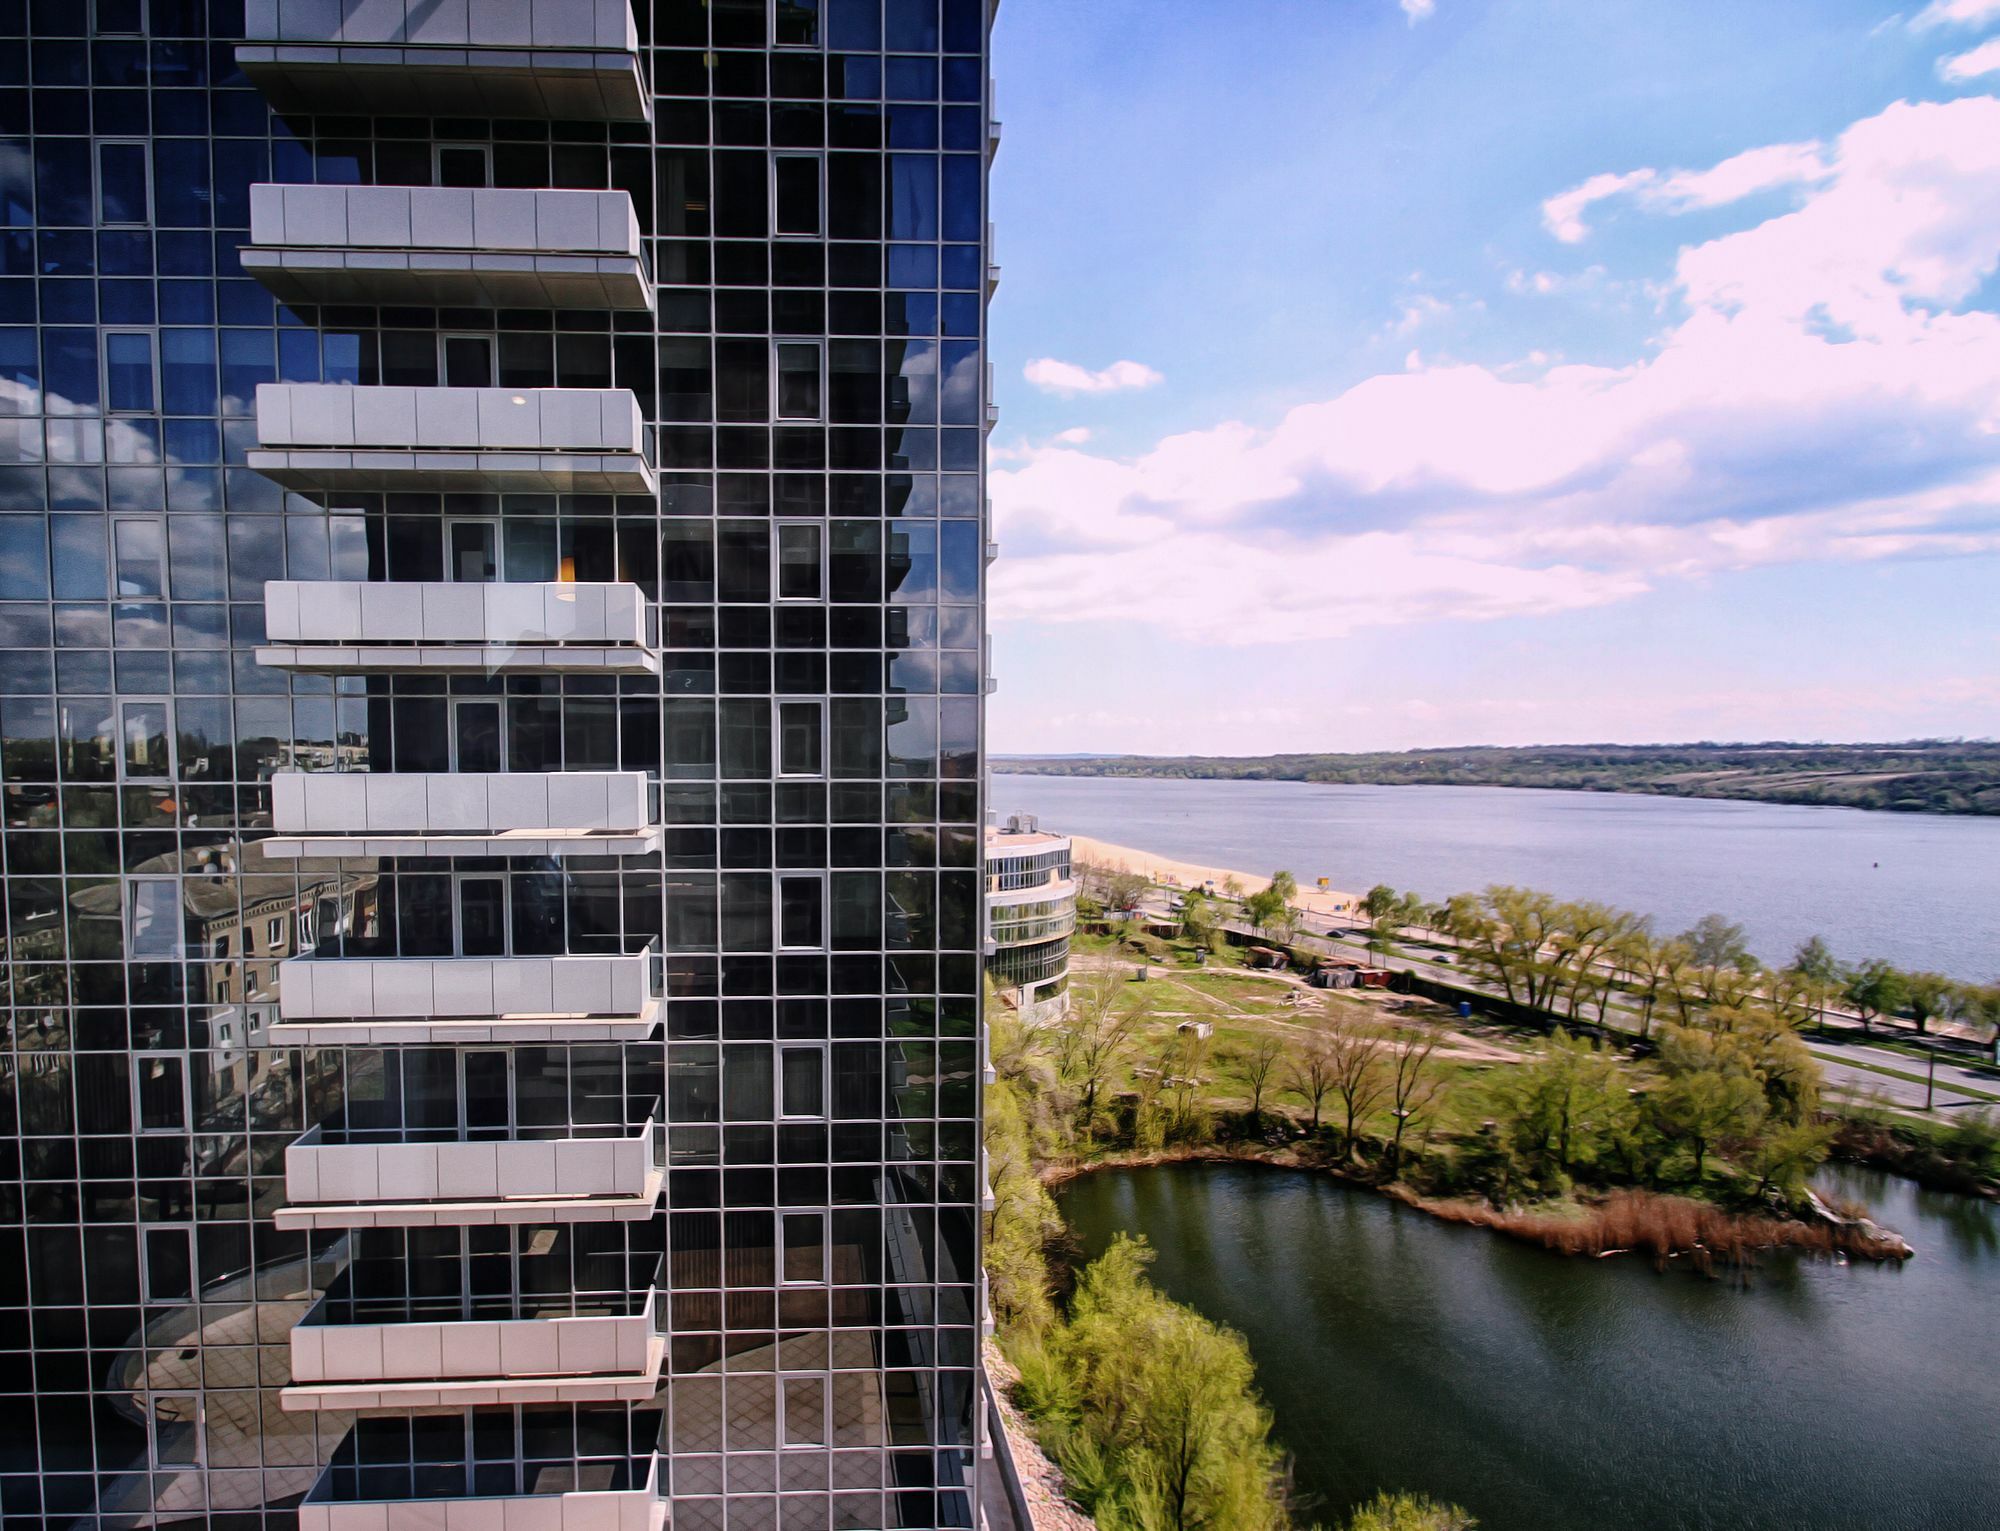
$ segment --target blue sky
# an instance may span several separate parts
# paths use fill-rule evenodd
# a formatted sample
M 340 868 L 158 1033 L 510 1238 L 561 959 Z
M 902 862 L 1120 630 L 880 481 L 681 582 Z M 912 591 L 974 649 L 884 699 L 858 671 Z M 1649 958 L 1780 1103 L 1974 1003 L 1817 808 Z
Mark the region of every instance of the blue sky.
M 993 180 L 1002 282 L 991 323 L 1002 420 L 992 439 L 997 532 L 992 749 L 1234 753 L 1486 743 L 2000 735 L 2000 0 L 1944 0 L 1905 9 L 1837 0 L 1003 0 L 994 51 L 1003 142 Z

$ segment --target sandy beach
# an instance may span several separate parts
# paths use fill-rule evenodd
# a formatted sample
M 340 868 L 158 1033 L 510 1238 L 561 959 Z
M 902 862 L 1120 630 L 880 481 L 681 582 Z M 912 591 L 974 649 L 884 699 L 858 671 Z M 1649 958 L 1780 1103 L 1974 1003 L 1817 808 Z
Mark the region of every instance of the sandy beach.
M 1076 862 L 1129 870 L 1149 877 L 1152 881 L 1177 886 L 1201 886 L 1212 881 L 1219 888 L 1226 879 L 1234 876 L 1247 894 L 1267 887 L 1271 877 L 1233 869 L 1211 867 L 1159 856 L 1154 853 L 1079 835 L 1072 835 L 1073 858 Z M 1360 895 L 1347 891 L 1302 885 L 1294 901 L 1297 907 L 1318 915 L 1349 914 L 1358 903 Z

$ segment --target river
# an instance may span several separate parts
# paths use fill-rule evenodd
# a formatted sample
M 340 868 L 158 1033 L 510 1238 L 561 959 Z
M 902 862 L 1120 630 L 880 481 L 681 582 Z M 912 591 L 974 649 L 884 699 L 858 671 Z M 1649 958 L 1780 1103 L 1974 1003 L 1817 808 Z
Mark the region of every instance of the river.
M 2000 1209 L 1865 1170 L 1829 1168 L 1825 1187 L 1867 1202 L 1920 1250 L 1904 1268 L 1772 1259 L 1747 1283 L 1655 1270 L 1638 1260 L 1569 1260 L 1486 1231 L 1446 1224 L 1381 1197 L 1303 1172 L 1185 1165 L 1084 1175 L 1059 1189 L 1062 1210 L 1092 1256 L 1120 1229 L 1147 1234 L 1160 1253 L 1152 1275 L 1165 1292 L 1245 1334 L 1310 1517 L 1331 1524 L 1380 1487 L 1416 1489 L 1465 1505 L 1488 1531 L 1793 1531 L 1805 1527 L 1940 1531 L 1993 1524 L 2000 1496 L 2000 1325 Z
M 1820 934 L 1843 961 L 1878 956 L 1900 965 L 1983 982 L 2000 976 L 2000 819 L 1529 789 L 1349 786 L 1297 783 L 998 775 L 991 794 L 996 811 L 1037 813 L 1048 829 L 1083 834 L 1178 859 L 1261 874 L 1287 867 L 1307 886 L 1319 876 L 1350 892 L 1384 882 L 1436 899 L 1502 882 L 1648 913 L 1662 933 L 1680 932 L 1711 911 L 1743 925 L 1758 956 L 1780 965 L 1810 936 Z

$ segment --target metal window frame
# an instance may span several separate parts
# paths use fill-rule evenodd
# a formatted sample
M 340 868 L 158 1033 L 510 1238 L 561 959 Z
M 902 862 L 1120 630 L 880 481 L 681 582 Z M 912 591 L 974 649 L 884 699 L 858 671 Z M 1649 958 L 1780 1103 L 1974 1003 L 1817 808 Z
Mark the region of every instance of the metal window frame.
M 814 12 L 816 20 L 814 41 L 808 43 L 784 42 L 779 40 L 779 9 L 784 0 L 767 0 L 767 35 L 772 49 L 801 52 L 825 52 L 825 38 L 826 0 L 814 0 Z
M 154 228 L 156 220 L 156 201 L 152 154 L 153 139 L 114 135 L 91 138 L 92 212 L 94 228 L 125 229 Z M 113 146 L 131 146 L 139 149 L 144 183 L 144 216 L 139 219 L 108 220 L 104 213 L 104 182 L 102 149 Z
M 798 1288 L 829 1285 L 831 1281 L 830 1269 L 831 1249 L 830 1209 L 823 1206 L 778 1207 L 778 1268 L 780 1285 Z M 818 1220 L 819 1232 L 820 1269 L 817 1276 L 803 1278 L 786 1275 L 785 1219 L 794 1217 L 811 1217 Z
M 830 1371 L 788 1371 L 777 1373 L 778 1408 L 776 1412 L 780 1452 L 824 1451 L 831 1448 L 832 1388 Z M 794 1442 L 789 1440 L 789 1392 L 793 1383 L 809 1383 L 819 1388 L 820 1408 L 820 1427 L 816 1441 Z
M 772 422 L 776 425 L 825 423 L 827 410 L 827 342 L 825 338 L 807 337 L 774 337 L 770 342 L 770 408 Z M 818 356 L 819 410 L 813 415 L 785 415 L 780 412 L 781 382 L 781 353 L 784 347 L 812 348 Z
M 147 785 L 176 782 L 179 777 L 175 707 L 173 697 L 154 694 L 120 695 L 114 697 L 114 729 L 117 778 L 121 785 Z M 168 768 L 158 775 L 133 775 L 127 769 L 125 718 L 128 707 L 156 704 L 162 706 L 166 714 L 165 742 Z M 135 598 L 125 604 L 151 604 L 156 602 Z M 164 597 L 154 599 L 164 605 Z
M 772 241 L 821 242 L 827 238 L 828 216 L 828 193 L 826 155 L 824 150 L 783 148 L 770 150 L 771 172 L 769 178 L 770 198 L 768 212 Z M 816 227 L 809 231 L 781 230 L 779 226 L 779 161 L 786 160 L 811 160 L 815 164 L 817 193 L 816 204 Z
M 199 1285 L 194 1224 L 190 1223 L 148 1223 L 140 1226 L 139 1251 L 141 1300 L 143 1305 L 166 1305 L 195 1302 Z M 164 1298 L 152 1296 L 151 1279 L 151 1244 L 155 1234 L 180 1232 L 186 1238 L 190 1293 L 185 1298 Z
M 492 143 L 453 139 L 449 140 L 436 140 L 432 142 L 431 169 L 433 184 L 439 187 L 445 186 L 442 176 L 442 155 L 448 151 L 476 150 L 482 154 L 486 179 L 481 187 L 464 189 L 492 189 L 494 166 L 493 147 Z
M 134 1136 L 139 1137 L 159 1137 L 186 1136 L 192 1131 L 191 1055 L 184 1051 L 161 1051 L 147 1050 L 132 1053 L 135 1065 L 129 1073 Z M 155 1062 L 173 1062 L 179 1065 L 180 1079 L 181 1121 L 179 1126 L 150 1127 L 145 1124 L 141 1101 L 140 1079 L 142 1066 Z
M 148 1462 L 155 1470 L 176 1471 L 203 1470 L 206 1466 L 205 1396 L 201 1390 L 195 1389 L 149 1392 L 146 1396 Z M 194 1449 L 192 1462 L 164 1458 L 160 1450 L 158 1404 L 164 1399 L 187 1399 L 191 1405 Z
M 110 598 L 113 604 L 134 604 L 163 603 L 169 600 L 168 536 L 165 516 L 158 514 L 138 513 L 112 513 L 109 518 L 107 546 L 108 558 L 107 573 L 112 592 Z M 158 590 L 151 594 L 125 593 L 119 586 L 119 566 L 120 562 L 119 535 L 121 527 L 141 523 L 158 531 L 159 550 L 156 568 Z
M 827 780 L 829 748 L 828 725 L 828 698 L 823 696 L 778 695 L 771 698 L 771 773 L 773 780 Z M 788 771 L 784 769 L 783 724 L 784 708 L 790 706 L 808 706 L 817 708 L 819 719 L 819 745 L 817 767 L 810 771 Z
M 790 869 L 774 872 L 772 881 L 774 949 L 780 952 L 820 952 L 828 949 L 829 896 L 827 871 Z M 794 944 L 784 940 L 784 883 L 801 882 L 810 880 L 818 885 L 820 920 L 820 941 L 810 944 Z
M 777 1122 L 820 1122 L 830 1120 L 830 1043 L 826 1041 L 779 1042 L 776 1046 L 772 1079 L 773 1097 L 773 1120 Z M 784 1110 L 785 1059 L 788 1054 L 812 1054 L 818 1058 L 820 1089 L 820 1110 L 813 1113 L 790 1113 Z
M 773 600 L 783 605 L 800 605 L 827 604 L 829 531 L 825 521 L 817 518 L 775 519 L 771 548 L 771 587 Z M 818 589 L 810 596 L 785 595 L 782 588 L 782 575 L 784 567 L 783 546 L 787 534 L 810 531 L 817 541 L 816 573 Z
M 134 325 L 118 325 L 101 328 L 99 351 L 101 396 L 106 419 L 152 417 L 162 414 L 162 382 L 159 334 L 156 326 Z M 110 342 L 114 337 L 139 336 L 146 339 L 151 380 L 151 403 L 145 408 L 118 408 L 112 403 Z M 111 227 L 131 227 L 131 225 L 114 225 Z

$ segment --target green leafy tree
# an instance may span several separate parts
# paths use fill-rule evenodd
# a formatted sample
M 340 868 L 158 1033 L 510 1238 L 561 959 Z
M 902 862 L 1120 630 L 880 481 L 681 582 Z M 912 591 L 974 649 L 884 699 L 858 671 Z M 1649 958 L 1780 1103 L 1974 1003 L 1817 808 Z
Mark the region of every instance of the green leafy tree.
M 1745 929 L 1740 925 L 1730 922 L 1723 915 L 1712 913 L 1704 916 L 1679 938 L 1687 944 L 1696 967 L 1716 969 L 1738 967 L 1754 963 L 1747 946 Z
M 1855 1009 L 1865 1032 L 1870 1031 L 1873 1019 L 1895 1014 L 1906 1001 L 1906 983 L 1902 972 L 1883 959 L 1876 958 L 1864 961 L 1847 970 L 1841 996 Z
M 1343 1524 L 1342 1531 L 1474 1531 L 1478 1524 L 1476 1518 L 1457 1505 L 1436 1500 L 1424 1494 L 1383 1491 L 1351 1513 Z
M 1361 899 L 1361 910 L 1372 922 L 1393 913 L 1399 908 L 1402 896 L 1396 889 L 1386 884 L 1376 884 Z
M 1956 986 L 1951 979 L 1934 972 L 1921 971 L 1904 974 L 1904 1007 L 1912 1016 L 1919 1034 L 1926 1034 L 1929 1021 L 1947 1012 Z
M 1105 1531 L 1276 1531 L 1285 1524 L 1277 1449 L 1269 1442 L 1270 1417 L 1256 1395 L 1250 1354 L 1240 1336 L 1165 1298 L 1144 1277 L 1153 1251 L 1123 1234 L 1079 1275 L 1069 1323 L 1051 1336 L 1047 1348 L 1069 1380 L 1075 1420 L 1059 1460 L 1092 1464 L 1087 1488 L 1071 1482 Z

